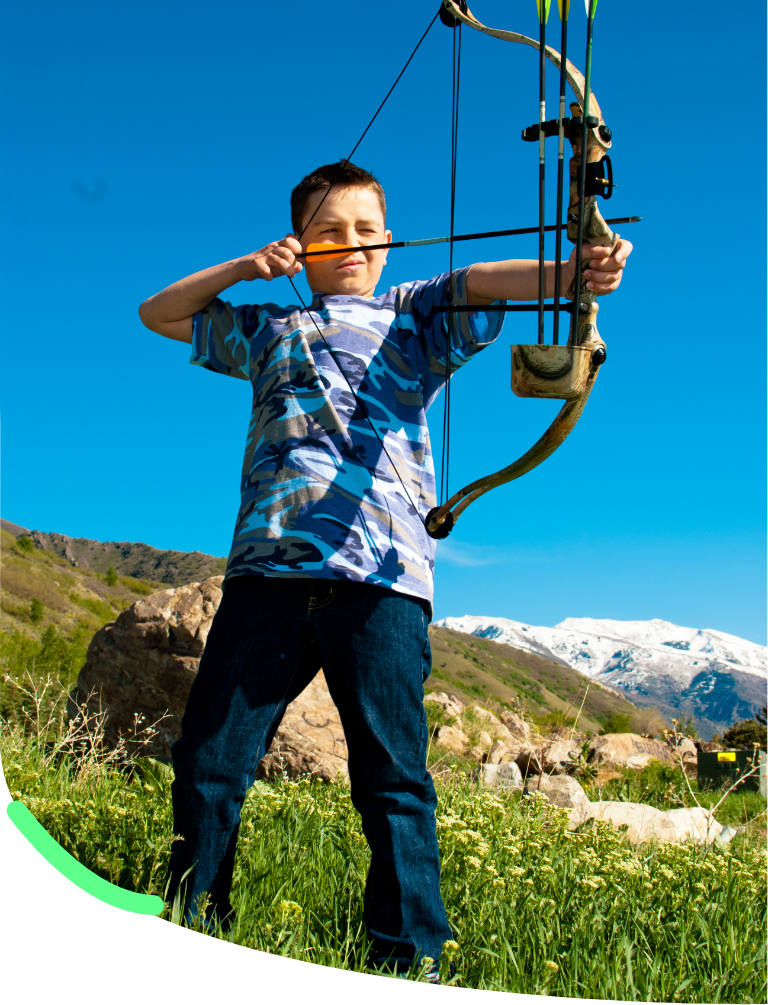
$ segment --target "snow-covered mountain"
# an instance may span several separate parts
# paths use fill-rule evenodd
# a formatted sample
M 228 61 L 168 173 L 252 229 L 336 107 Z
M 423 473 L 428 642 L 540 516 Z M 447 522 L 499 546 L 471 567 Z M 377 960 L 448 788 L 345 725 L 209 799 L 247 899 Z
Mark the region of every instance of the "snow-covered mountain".
M 721 730 L 734 721 L 751 716 L 766 702 L 766 681 L 768 677 L 768 648 L 716 630 L 687 628 L 657 619 L 649 621 L 623 621 L 569 618 L 552 628 L 528 625 L 508 619 L 466 616 L 439 620 L 436 625 L 482 637 L 552 658 L 620 691 L 636 704 L 656 705 L 669 715 L 693 714 L 699 722 L 702 735 Z

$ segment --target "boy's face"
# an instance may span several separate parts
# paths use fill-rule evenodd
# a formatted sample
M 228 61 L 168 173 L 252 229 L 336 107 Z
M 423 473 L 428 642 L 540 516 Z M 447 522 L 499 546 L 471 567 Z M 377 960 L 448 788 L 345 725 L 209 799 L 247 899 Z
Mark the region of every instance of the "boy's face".
M 312 243 L 330 243 L 361 246 L 391 242 L 392 232 L 385 229 L 385 221 L 376 192 L 367 188 L 350 188 L 330 191 L 301 238 L 303 251 Z M 350 252 L 347 256 L 319 262 L 305 259 L 305 274 L 312 293 L 372 297 L 389 253 L 385 250 L 367 252 L 361 251 Z M 310 199 L 302 223 L 303 227 L 320 203 L 325 193 L 316 191 Z

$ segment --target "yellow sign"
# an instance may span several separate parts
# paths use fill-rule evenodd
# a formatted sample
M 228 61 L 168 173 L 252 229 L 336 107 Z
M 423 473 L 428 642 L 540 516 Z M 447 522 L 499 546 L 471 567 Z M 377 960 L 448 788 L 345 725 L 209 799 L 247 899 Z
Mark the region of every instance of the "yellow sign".
M 727 761 L 736 762 L 736 752 L 719 752 L 718 755 L 718 762 Z

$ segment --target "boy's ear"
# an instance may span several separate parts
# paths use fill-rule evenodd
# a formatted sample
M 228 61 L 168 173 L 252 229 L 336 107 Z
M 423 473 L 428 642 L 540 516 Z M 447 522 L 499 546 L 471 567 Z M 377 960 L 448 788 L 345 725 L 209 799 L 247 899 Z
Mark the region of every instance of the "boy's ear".
M 389 230 L 385 230 L 385 240 L 388 244 L 392 242 L 392 232 Z M 384 251 L 383 261 L 385 266 L 387 263 L 388 251 Z

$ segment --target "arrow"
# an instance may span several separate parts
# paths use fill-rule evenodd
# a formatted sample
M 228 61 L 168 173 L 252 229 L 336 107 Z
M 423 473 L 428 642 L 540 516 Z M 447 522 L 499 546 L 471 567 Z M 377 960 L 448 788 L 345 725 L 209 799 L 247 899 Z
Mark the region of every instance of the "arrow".
M 309 244 L 306 252 L 299 253 L 294 257 L 321 261 L 346 256 L 351 252 L 361 251 L 386 250 L 462 241 L 539 233 L 539 227 L 533 227 L 449 236 L 418 240 L 394 242 L 382 244 L 353 246 L 330 243 Z M 639 222 L 644 218 L 637 216 L 607 219 L 606 224 L 623 224 Z M 544 226 L 546 232 L 566 229 L 566 224 Z

